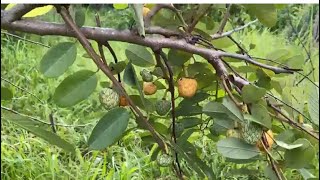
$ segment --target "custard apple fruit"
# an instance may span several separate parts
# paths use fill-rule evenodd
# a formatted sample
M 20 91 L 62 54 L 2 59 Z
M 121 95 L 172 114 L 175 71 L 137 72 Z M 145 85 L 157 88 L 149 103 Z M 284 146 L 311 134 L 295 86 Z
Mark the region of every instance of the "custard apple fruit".
M 256 144 L 256 142 L 260 140 L 263 132 L 263 130 L 262 126 L 253 122 L 249 122 L 245 124 L 244 124 L 241 129 L 241 134 L 243 139 L 249 144 Z
M 151 72 L 145 69 L 144 69 L 140 72 L 141 78 L 142 76 L 143 81 L 148 82 L 152 82 L 153 81 L 153 77 L 151 73 L 149 73 Z
M 105 88 L 101 90 L 99 96 L 100 102 L 104 107 L 107 110 L 109 110 L 118 106 L 119 106 L 119 96 L 117 92 L 110 88 Z
M 160 100 L 156 102 L 155 107 L 157 114 L 160 114 L 158 115 L 162 116 L 166 115 L 169 111 L 171 107 L 171 102 L 166 100 Z

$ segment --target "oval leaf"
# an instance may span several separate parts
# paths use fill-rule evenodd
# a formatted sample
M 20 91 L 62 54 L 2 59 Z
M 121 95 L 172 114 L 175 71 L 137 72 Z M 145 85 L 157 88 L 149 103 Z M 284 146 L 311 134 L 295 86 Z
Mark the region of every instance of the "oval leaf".
M 39 124 L 28 118 L 15 114 L 8 114 L 5 118 L 21 127 L 26 130 L 45 140 L 50 143 L 50 144 L 55 145 L 69 152 L 74 152 L 75 150 L 74 146 L 68 142 L 61 138 L 56 134 L 50 131 L 48 131 L 39 126 Z
M 192 57 L 192 54 L 186 52 L 173 49 L 170 49 L 168 53 L 168 59 L 172 65 L 179 66 L 183 65 L 186 62 Z
M 34 17 L 38 16 L 43 15 L 49 12 L 53 7 L 52 5 L 46 5 L 48 6 L 39 7 L 32 10 L 24 15 L 23 17 Z M 15 6 L 17 4 L 8 4 L 10 5 L 6 6 L 5 10 L 8 10 Z
M 257 87 L 253 85 L 249 84 L 250 85 L 245 85 L 242 89 L 242 97 L 244 102 L 247 103 L 252 103 L 258 101 L 266 94 L 266 90 L 262 88 Z
M 120 10 L 128 8 L 128 4 L 113 4 L 113 7 L 118 10 Z
M 156 64 L 154 59 L 153 58 L 152 54 L 144 47 L 143 46 L 135 45 L 131 44 L 133 45 L 129 45 L 125 51 L 125 53 L 128 59 L 135 65 L 142 67 L 150 67 L 155 65 Z
M 56 104 L 61 107 L 67 107 L 72 106 L 87 98 L 95 89 L 97 85 L 97 78 L 95 72 L 90 71 L 86 70 L 82 70 L 75 73 L 69 76 L 62 81 L 56 89 L 54 95 L 53 94 L 53 99 Z
M 291 150 L 287 150 L 284 155 L 286 166 L 290 168 L 295 168 L 297 169 L 302 168 L 308 165 L 312 161 L 315 156 L 315 151 L 313 147 L 310 142 L 306 139 L 302 139 L 302 138 L 297 140 L 292 144 L 303 144 L 303 146 Z
M 233 159 L 249 159 L 254 157 L 258 155 L 259 154 L 259 150 L 253 145 L 248 144 L 242 140 L 237 138 L 233 138 L 231 137 L 219 141 L 217 144 L 217 148 L 218 152 L 222 154 L 225 157 Z
M 135 14 L 135 20 L 137 24 L 137 27 L 139 35 L 144 37 L 145 35 L 144 25 L 143 14 L 143 4 L 133 4 L 133 6 Z
M 82 27 L 84 25 L 86 16 L 85 11 L 85 10 L 81 8 L 82 9 L 77 9 L 75 13 L 75 23 L 78 25 L 76 26 Z
M 44 74 L 47 77 L 57 77 L 63 74 L 68 68 L 70 66 L 74 63 L 75 59 L 76 59 L 77 51 L 75 43 L 69 42 L 64 42 L 52 47 L 51 47 L 43 57 L 40 63 L 40 72 Z
M 129 112 L 124 108 L 119 107 L 109 111 L 102 117 L 94 128 L 89 138 L 88 143 L 90 149 L 99 150 L 101 150 L 111 145 L 118 140 L 125 131 L 127 127 L 129 119 Z
M 310 85 L 309 88 L 308 106 L 308 110 L 312 121 L 318 126 L 319 126 L 319 89 L 316 87 L 312 85 Z
M 272 27 L 276 24 L 277 20 L 277 11 L 274 5 L 272 4 L 247 4 L 249 5 L 245 5 L 245 6 L 248 10 L 250 14 L 255 15 L 261 23 L 268 27 Z

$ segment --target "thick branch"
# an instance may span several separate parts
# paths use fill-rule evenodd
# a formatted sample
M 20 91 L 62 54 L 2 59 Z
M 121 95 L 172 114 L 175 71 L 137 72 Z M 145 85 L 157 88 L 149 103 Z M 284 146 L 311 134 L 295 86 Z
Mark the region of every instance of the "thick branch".
M 32 10 L 37 7 L 45 6 L 46 5 L 36 4 L 17 4 L 9 10 L 5 11 L 3 15 L 1 12 L 1 21 L 4 20 L 8 22 L 9 23 L 18 20 L 24 15 Z M 3 18 L 4 17 L 6 18 Z
M 212 57 L 216 57 L 220 56 L 231 57 L 246 61 L 250 63 L 273 71 L 276 73 L 293 73 L 293 70 L 289 69 L 285 69 L 271 66 L 260 63 L 246 56 L 213 50 L 195 46 L 186 42 L 184 39 L 171 39 L 167 38 L 147 37 L 143 38 L 136 35 L 128 30 L 121 31 L 108 28 L 83 27 L 79 30 L 84 34 L 86 38 L 94 40 L 98 42 L 102 42 L 108 40 L 115 41 L 119 41 L 131 43 L 149 47 L 153 49 L 169 48 L 176 49 L 195 54 L 199 55 L 206 59 L 212 59 Z M 14 30 L 29 33 L 41 35 L 58 35 L 71 37 L 75 37 L 74 32 L 65 25 L 63 24 L 50 23 L 46 22 L 30 20 L 22 20 L 11 23 L 6 22 L 1 20 L 1 28 L 8 30 Z M 145 33 L 150 34 L 150 29 L 154 32 L 156 30 L 152 28 L 147 28 Z

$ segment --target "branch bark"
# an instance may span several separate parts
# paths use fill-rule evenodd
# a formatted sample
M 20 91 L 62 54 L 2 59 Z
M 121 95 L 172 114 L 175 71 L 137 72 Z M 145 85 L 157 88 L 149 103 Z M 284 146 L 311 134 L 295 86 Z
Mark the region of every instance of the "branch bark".
M 290 69 L 285 69 L 271 66 L 260 63 L 246 56 L 209 49 L 198 47 L 188 43 L 185 39 L 178 39 L 151 37 L 147 37 L 143 38 L 138 36 L 129 30 L 125 30 L 121 31 L 108 28 L 87 27 L 83 27 L 79 30 L 88 39 L 94 40 L 98 42 L 103 42 L 107 40 L 112 41 L 118 41 L 131 43 L 149 47 L 153 49 L 169 48 L 176 49 L 195 54 L 199 55 L 206 59 L 212 59 L 212 57 L 231 57 L 248 62 L 257 66 L 271 70 L 277 73 L 293 73 L 294 71 Z M 42 35 L 57 35 L 71 37 L 76 37 L 72 29 L 63 24 L 51 23 L 41 21 L 31 20 L 21 20 L 10 23 L 6 21 L 6 17 L 1 16 L 1 28 L 8 30 L 14 30 L 33 34 Z M 167 33 L 164 29 L 158 28 L 147 28 L 145 33 L 149 34 L 157 32 L 161 32 L 163 34 Z M 172 34 L 176 35 L 176 32 L 168 31 L 171 36 Z M 1 11 L 1 14 L 5 14 L 5 11 Z

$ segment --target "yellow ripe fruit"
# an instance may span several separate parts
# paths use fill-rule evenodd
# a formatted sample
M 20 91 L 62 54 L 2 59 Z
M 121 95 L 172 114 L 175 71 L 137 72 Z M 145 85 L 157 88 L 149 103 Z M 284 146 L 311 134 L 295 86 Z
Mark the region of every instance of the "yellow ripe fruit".
M 127 106 L 128 104 L 128 103 L 125 97 L 124 96 L 120 96 L 119 105 L 120 106 Z
M 272 146 L 274 142 L 274 138 L 273 133 L 271 130 L 266 131 L 268 132 L 264 132 L 265 138 L 266 136 L 267 143 L 266 147 L 268 150 L 271 149 Z M 262 143 L 262 137 L 261 140 L 257 141 L 257 142 L 256 146 L 258 147 L 260 151 L 265 152 L 265 150 Z
M 181 97 L 185 97 L 190 98 L 194 96 L 197 90 L 197 81 L 195 79 L 187 78 L 181 78 L 180 80 L 179 78 L 178 85 L 178 90 L 179 94 Z
M 150 11 L 150 9 L 146 7 L 143 7 L 143 17 L 147 17 L 146 16 Z
M 151 95 L 156 94 L 154 93 L 158 90 L 157 89 L 156 85 L 152 82 L 144 82 L 143 85 L 143 90 L 145 95 Z

